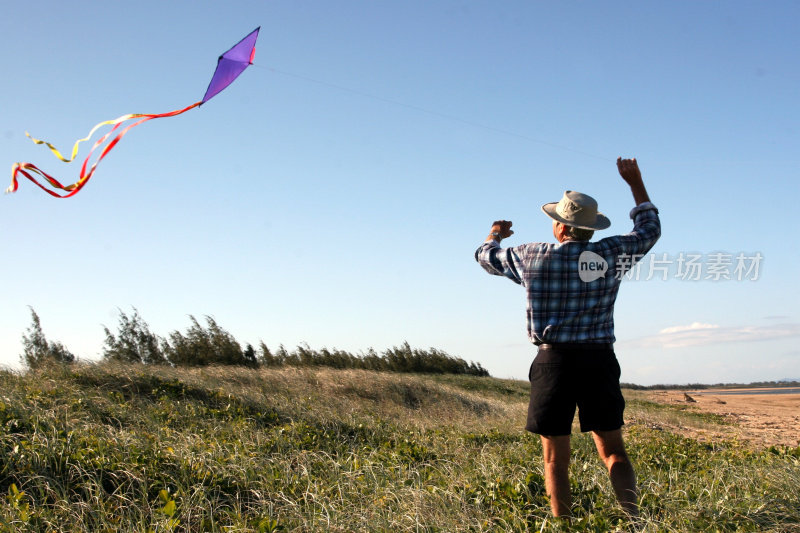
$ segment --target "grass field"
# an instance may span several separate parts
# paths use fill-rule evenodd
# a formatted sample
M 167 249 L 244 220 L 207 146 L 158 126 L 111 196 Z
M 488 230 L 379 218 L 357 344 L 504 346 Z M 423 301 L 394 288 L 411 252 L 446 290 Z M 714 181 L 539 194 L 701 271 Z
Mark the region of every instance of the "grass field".
M 629 525 L 615 502 L 604 468 L 596 458 L 590 436 L 575 434 L 571 471 L 575 517 L 571 525 L 553 520 L 544 491 L 539 439 L 522 431 L 527 403 L 527 383 L 483 377 L 399 374 L 313 368 L 248 369 L 215 367 L 195 369 L 95 364 L 52 368 L 23 375 L 0 371 L 0 531 L 152 532 L 173 531 L 443 531 L 755 531 L 800 532 L 800 448 L 759 449 L 736 441 L 701 443 L 670 432 L 663 427 L 728 424 L 723 418 L 650 402 L 632 391 L 626 393 L 628 401 L 626 435 L 641 489 L 642 521 Z

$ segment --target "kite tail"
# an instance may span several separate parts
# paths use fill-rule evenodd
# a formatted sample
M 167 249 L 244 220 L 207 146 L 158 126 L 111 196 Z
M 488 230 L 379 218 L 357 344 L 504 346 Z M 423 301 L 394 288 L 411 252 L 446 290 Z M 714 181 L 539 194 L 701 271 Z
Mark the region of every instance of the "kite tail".
M 57 158 L 64 162 L 69 163 L 76 157 L 80 143 L 84 142 L 89 140 L 99 128 L 108 125 L 116 125 L 134 117 L 132 114 L 127 114 L 112 120 L 102 122 L 93 127 L 87 136 L 76 141 L 73 147 L 70 158 L 65 158 L 54 145 L 46 141 L 34 138 L 26 131 L 26 136 L 38 145 L 46 145 L 53 153 Z
M 82 165 L 78 181 L 72 184 L 64 185 L 32 163 L 15 163 L 12 167 L 12 176 L 11 185 L 6 189 L 5 193 L 14 193 L 18 188 L 18 173 L 27 178 L 50 195 L 59 198 L 66 198 L 78 193 L 93 175 L 97 166 L 100 162 L 131 128 L 150 120 L 175 116 L 199 106 L 202 102 L 197 102 L 182 109 L 160 114 L 128 114 L 112 120 L 102 122 L 94 127 L 86 137 L 78 140 L 73 147 L 71 156 L 68 160 L 51 143 L 28 136 L 35 144 L 45 144 L 60 160 L 68 163 L 74 160 L 80 143 L 89 140 L 100 127 L 107 125 L 113 125 L 112 129 L 96 141 L 89 152 Z M 95 150 L 107 140 L 125 122 L 132 119 L 140 119 L 124 127 L 102 150 L 96 161 L 89 167 L 89 162 Z M 60 194 L 47 188 L 35 178 L 33 174 L 37 174 L 46 180 L 53 188 L 67 191 L 69 194 Z

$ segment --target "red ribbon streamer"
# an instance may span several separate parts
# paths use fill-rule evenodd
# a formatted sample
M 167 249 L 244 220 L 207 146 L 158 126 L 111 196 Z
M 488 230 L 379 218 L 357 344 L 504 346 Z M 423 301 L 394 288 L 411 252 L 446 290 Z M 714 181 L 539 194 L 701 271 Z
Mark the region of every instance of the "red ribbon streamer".
M 21 163 L 15 163 L 12 167 L 12 181 L 5 193 L 14 193 L 18 188 L 18 173 L 27 178 L 47 193 L 58 198 L 67 198 L 79 192 L 93 175 L 100 161 L 105 157 L 130 129 L 152 119 L 176 116 L 199 106 L 202 102 L 197 102 L 187 107 L 179 110 L 158 114 L 134 114 L 126 115 L 105 124 L 114 124 L 113 128 L 95 142 L 82 165 L 78 181 L 69 185 L 64 185 L 32 163 L 25 162 Z M 101 151 L 97 159 L 89 168 L 87 173 L 87 166 L 95 150 L 101 145 L 120 127 L 127 121 L 136 118 L 140 119 L 121 130 Z M 37 174 L 43 178 L 54 188 L 68 191 L 68 194 L 60 194 L 48 188 L 37 180 L 31 173 Z M 48 143 L 43 143 L 48 145 L 56 155 L 66 162 L 71 161 L 62 158 L 55 148 Z M 44 142 L 33 140 L 39 144 Z

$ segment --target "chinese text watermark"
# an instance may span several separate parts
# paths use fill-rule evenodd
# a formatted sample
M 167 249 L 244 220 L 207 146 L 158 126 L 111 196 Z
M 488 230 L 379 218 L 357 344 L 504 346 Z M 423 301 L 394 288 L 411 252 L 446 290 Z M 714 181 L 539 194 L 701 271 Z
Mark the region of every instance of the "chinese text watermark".
M 683 281 L 756 281 L 760 278 L 763 256 L 760 252 L 738 252 L 734 253 L 722 252 L 701 253 L 681 252 L 674 254 L 663 253 L 637 254 L 619 254 L 611 267 L 605 258 L 591 251 L 584 251 L 578 259 L 580 280 L 588 283 L 611 274 L 617 279 L 638 280 L 648 281 L 655 279 L 666 281 L 672 279 Z

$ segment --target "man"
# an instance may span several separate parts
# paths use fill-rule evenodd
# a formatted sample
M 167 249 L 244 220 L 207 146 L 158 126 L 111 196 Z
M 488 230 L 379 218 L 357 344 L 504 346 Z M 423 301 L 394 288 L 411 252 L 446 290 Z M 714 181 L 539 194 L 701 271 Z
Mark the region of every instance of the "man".
M 569 516 L 571 503 L 568 474 L 571 427 L 577 405 L 581 432 L 591 431 L 599 454 L 607 468 L 617 498 L 624 510 L 633 517 L 638 513 L 638 495 L 634 470 L 626 454 L 621 429 L 625 404 L 619 385 L 620 369 L 613 349 L 614 337 L 613 310 L 622 275 L 653 247 L 661 232 L 657 209 L 649 200 L 636 159 L 618 158 L 617 170 L 630 187 L 636 204 L 630 215 L 634 222 L 633 231 L 589 243 L 595 230 L 607 229 L 611 222 L 597 210 L 597 202 L 587 195 L 567 190 L 559 202 L 545 204 L 541 209 L 552 219 L 553 233 L 558 243 L 531 243 L 503 249 L 499 242 L 513 234 L 511 221 L 500 220 L 493 223 L 490 235 L 475 254 L 476 259 L 490 274 L 506 276 L 527 290 L 527 317 L 529 338 L 539 349 L 529 373 L 531 390 L 526 429 L 542 437 L 546 489 L 554 516 Z

